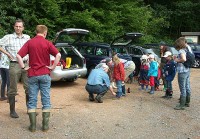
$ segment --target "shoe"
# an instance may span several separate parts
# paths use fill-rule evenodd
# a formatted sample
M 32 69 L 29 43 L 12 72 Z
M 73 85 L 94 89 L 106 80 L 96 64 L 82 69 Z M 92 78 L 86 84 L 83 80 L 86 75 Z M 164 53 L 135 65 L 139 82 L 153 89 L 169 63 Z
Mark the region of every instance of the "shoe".
M 93 94 L 89 94 L 89 101 L 95 101 L 94 96 Z
M 100 94 L 99 94 L 95 97 L 95 101 L 96 99 L 98 103 L 103 103 L 102 98 Z
M 7 100 L 7 97 L 1 97 L 0 100 L 1 101 Z

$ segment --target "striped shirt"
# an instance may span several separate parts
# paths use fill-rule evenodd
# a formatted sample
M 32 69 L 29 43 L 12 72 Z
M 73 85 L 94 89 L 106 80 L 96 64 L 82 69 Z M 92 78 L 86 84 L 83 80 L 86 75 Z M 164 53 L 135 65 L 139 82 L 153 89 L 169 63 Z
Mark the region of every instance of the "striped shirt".
M 17 60 L 16 56 L 18 52 L 21 48 L 30 38 L 30 36 L 25 34 L 21 34 L 23 35 L 20 37 L 16 35 L 18 34 L 15 33 L 6 35 L 1 39 L 0 40 L 0 47 L 4 46 L 2 47 L 15 58 L 14 59 L 13 61 L 17 61 Z M 28 58 L 27 56 L 23 58 L 23 60 L 27 60 Z

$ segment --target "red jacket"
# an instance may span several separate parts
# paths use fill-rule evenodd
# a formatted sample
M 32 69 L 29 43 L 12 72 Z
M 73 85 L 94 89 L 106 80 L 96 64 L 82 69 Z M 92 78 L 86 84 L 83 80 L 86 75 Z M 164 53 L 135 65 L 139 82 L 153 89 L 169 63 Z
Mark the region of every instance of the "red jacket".
M 121 61 L 118 65 L 114 65 L 113 74 L 113 79 L 118 80 L 124 81 L 125 79 L 125 75 L 124 66 L 122 62 Z

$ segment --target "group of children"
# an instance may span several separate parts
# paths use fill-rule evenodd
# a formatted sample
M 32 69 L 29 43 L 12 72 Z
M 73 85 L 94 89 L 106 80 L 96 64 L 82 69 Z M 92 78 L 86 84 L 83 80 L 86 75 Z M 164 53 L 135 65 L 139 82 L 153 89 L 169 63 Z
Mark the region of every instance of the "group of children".
M 141 64 L 139 76 L 139 80 L 140 86 L 139 90 L 149 91 L 150 94 L 154 94 L 156 90 L 159 90 L 160 80 L 161 77 L 165 79 L 164 80 L 163 83 L 166 88 L 164 97 L 162 98 L 171 98 L 173 93 L 172 84 L 172 82 L 176 74 L 176 63 L 174 62 L 172 53 L 169 51 L 167 51 L 162 58 L 163 59 L 165 59 L 165 62 L 163 66 L 161 67 L 159 63 L 155 60 L 155 58 L 153 54 L 147 55 L 143 55 L 140 60 L 141 60 Z M 150 87 L 150 92 L 149 89 L 149 85 Z

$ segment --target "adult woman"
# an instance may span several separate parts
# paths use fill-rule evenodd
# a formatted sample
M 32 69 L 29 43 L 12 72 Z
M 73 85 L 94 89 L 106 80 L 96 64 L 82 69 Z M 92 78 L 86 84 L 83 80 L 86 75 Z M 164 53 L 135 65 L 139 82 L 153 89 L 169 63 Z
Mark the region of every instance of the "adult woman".
M 175 46 L 179 53 L 177 58 L 174 59 L 177 64 L 178 80 L 179 88 L 181 93 L 180 96 L 180 104 L 175 107 L 174 109 L 177 110 L 183 110 L 185 109 L 185 105 L 188 106 L 189 106 L 191 90 L 190 87 L 190 68 L 186 68 L 183 64 L 186 60 L 186 55 L 187 43 L 185 38 L 183 37 L 179 37 L 175 42 Z M 189 51 L 192 51 L 190 50 L 192 49 L 188 48 Z

